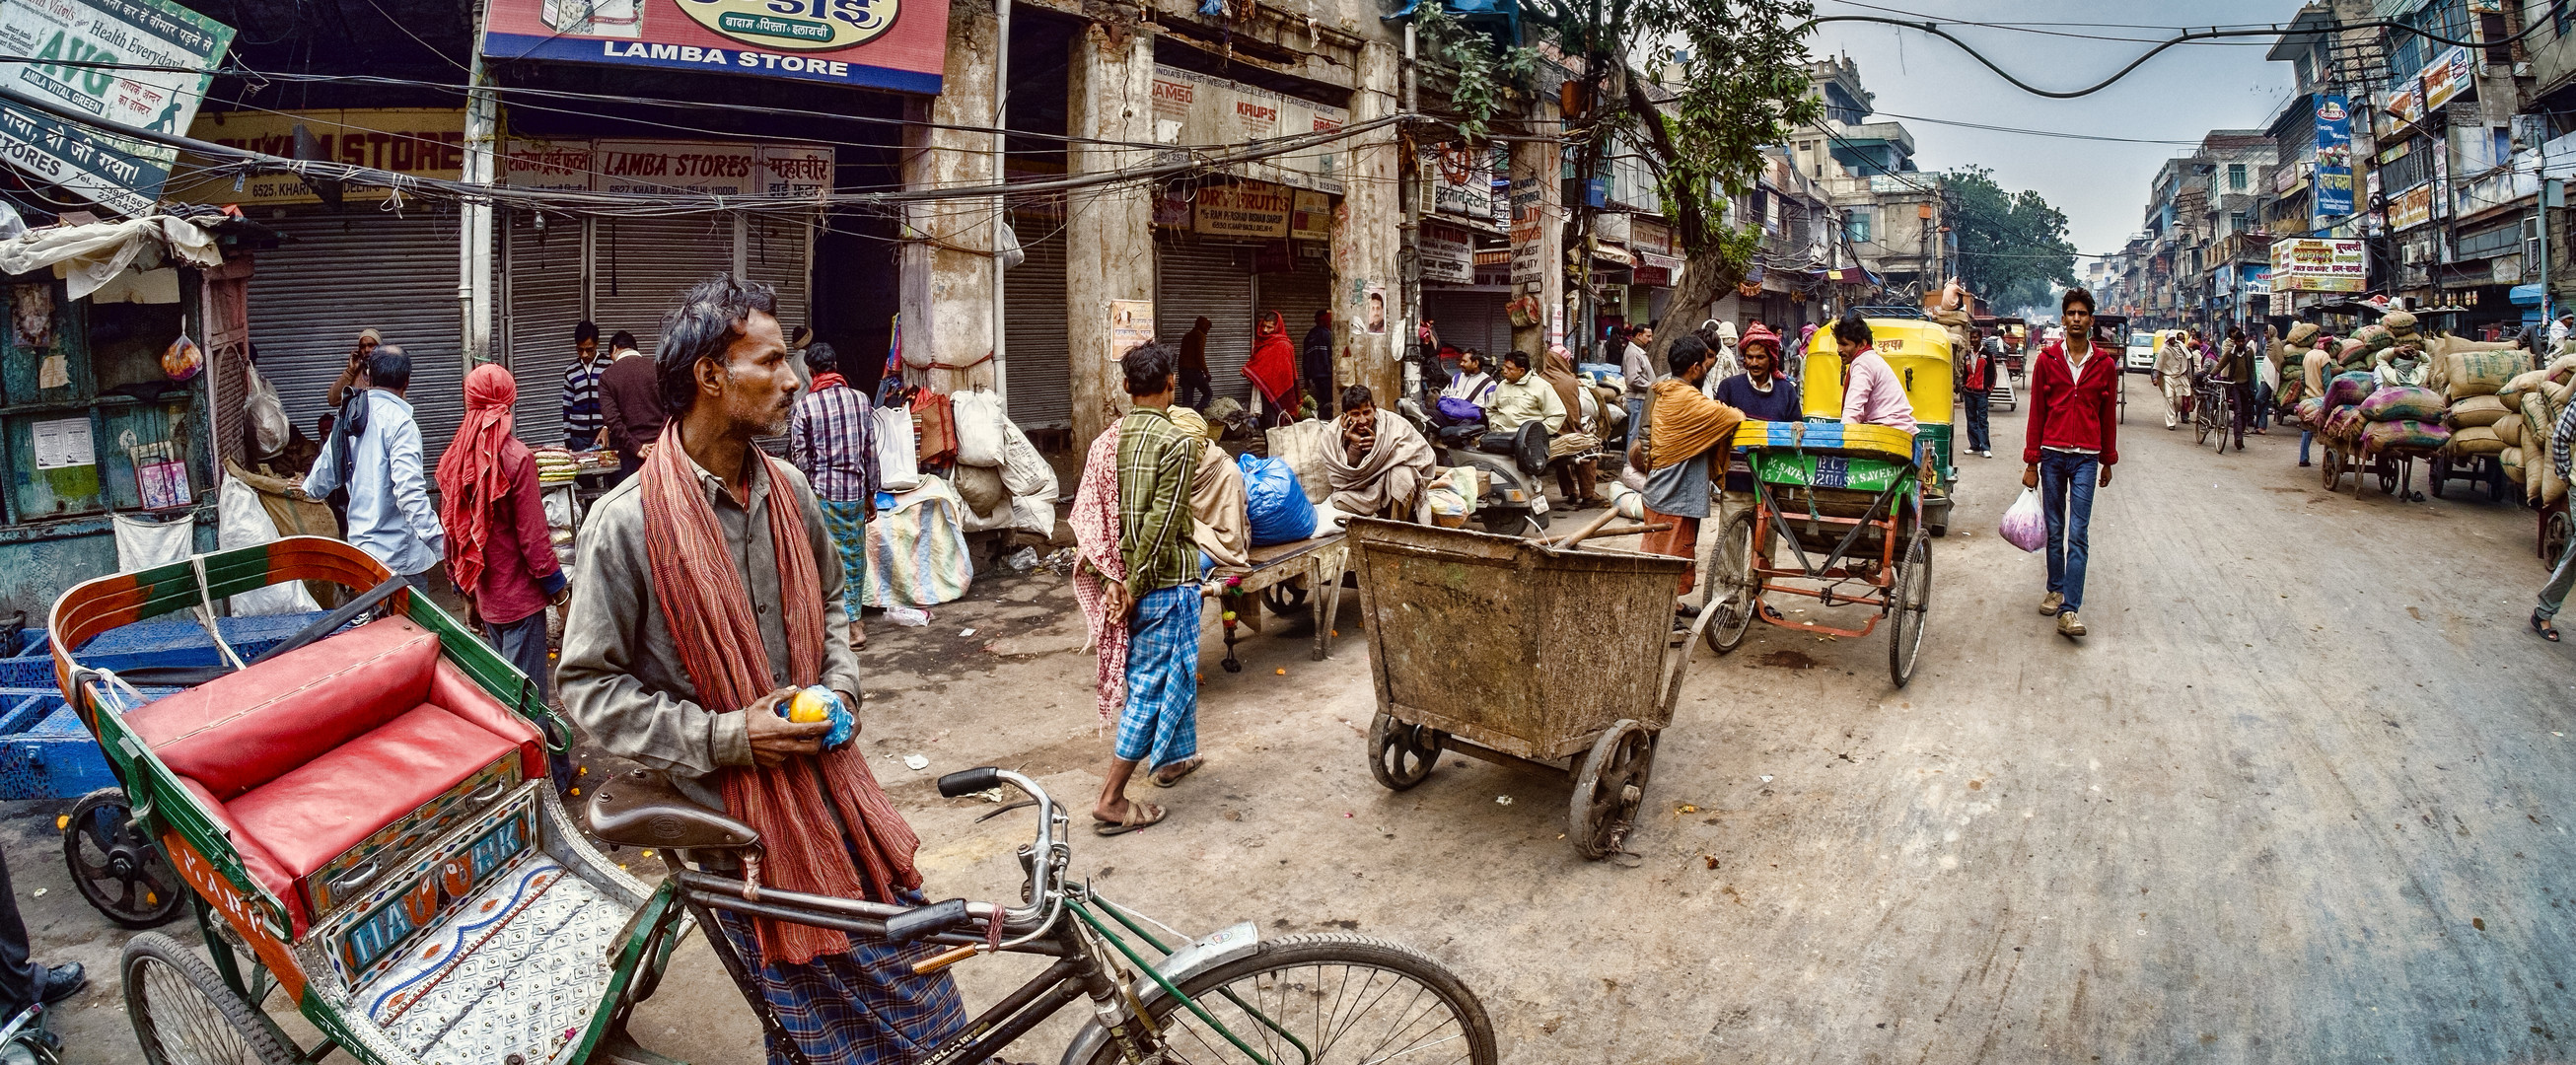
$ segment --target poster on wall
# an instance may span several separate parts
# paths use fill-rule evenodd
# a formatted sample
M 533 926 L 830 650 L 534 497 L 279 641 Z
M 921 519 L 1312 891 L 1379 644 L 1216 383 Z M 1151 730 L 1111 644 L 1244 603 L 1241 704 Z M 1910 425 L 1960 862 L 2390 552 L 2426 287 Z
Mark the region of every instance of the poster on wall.
M 1384 335 L 1387 331 L 1387 315 L 1385 289 L 1382 283 L 1371 282 L 1365 286 L 1363 326 L 1366 332 L 1372 335 Z
M 1154 315 L 1153 302 L 1146 300 L 1110 300 L 1109 305 L 1111 340 L 1108 358 L 1113 361 L 1121 358 L 1129 351 L 1154 340 Z
M 531 59 L 739 74 L 932 95 L 941 92 L 948 28 L 947 0 L 489 0 L 484 25 L 484 55 L 499 60 Z
M 1534 292 L 1545 280 L 1545 262 L 1541 212 L 1534 212 L 1514 223 L 1510 231 L 1511 251 L 1511 284 Z
M 1330 241 L 1333 212 L 1331 197 L 1323 192 L 1297 190 L 1294 194 L 1292 215 L 1290 223 L 1290 235 L 1293 239 Z
M 92 117 L 95 123 L 66 121 L 31 107 L 0 98 L 0 152 L 10 166 L 124 215 L 149 214 L 177 160 L 176 150 L 115 134 L 113 127 L 169 135 L 186 134 L 235 30 L 169 0 L 0 0 L 0 53 L 34 60 L 7 64 L 0 76 L 0 96 L 17 96 Z

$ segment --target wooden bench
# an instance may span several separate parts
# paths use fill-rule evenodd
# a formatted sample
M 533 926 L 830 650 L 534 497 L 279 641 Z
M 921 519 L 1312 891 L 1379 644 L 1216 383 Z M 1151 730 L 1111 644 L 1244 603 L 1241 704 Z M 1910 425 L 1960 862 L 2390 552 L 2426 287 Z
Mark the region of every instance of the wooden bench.
M 1308 539 L 1250 549 L 1250 567 L 1216 567 L 1203 585 L 1203 595 L 1217 600 L 1255 634 L 1262 630 L 1261 611 L 1255 608 L 1256 598 L 1283 618 L 1302 608 L 1308 610 L 1315 629 L 1311 657 L 1319 662 L 1329 656 L 1333 622 L 1341 599 L 1343 576 L 1348 567 L 1348 548 L 1344 532 L 1336 531 Z

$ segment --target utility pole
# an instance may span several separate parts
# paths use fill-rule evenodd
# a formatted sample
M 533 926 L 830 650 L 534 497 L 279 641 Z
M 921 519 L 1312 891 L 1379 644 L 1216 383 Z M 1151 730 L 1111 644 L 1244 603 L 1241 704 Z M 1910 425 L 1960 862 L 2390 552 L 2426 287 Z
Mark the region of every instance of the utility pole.
M 1393 338 L 1393 351 L 1399 361 L 1399 381 L 1409 390 L 1418 390 L 1427 409 L 1431 404 L 1431 383 L 1424 361 L 1416 356 L 1424 310 L 1422 301 L 1420 236 L 1425 205 L 1422 201 L 1425 190 L 1419 164 L 1420 152 L 1409 125 L 1399 125 L 1396 139 L 1399 205 L 1402 213 L 1398 259 L 1401 314 L 1399 334 Z M 1418 113 L 1418 30 L 1413 19 L 1405 23 L 1401 80 L 1401 112 L 1408 116 Z
M 461 318 L 461 361 L 464 371 L 495 357 L 489 346 L 494 331 L 493 202 L 487 197 L 464 200 L 460 212 L 461 225 L 458 288 Z M 485 62 L 480 28 L 483 22 L 482 3 L 474 5 L 477 30 L 470 68 L 460 177 L 463 183 L 488 187 L 495 182 L 494 142 L 497 135 L 497 101 Z

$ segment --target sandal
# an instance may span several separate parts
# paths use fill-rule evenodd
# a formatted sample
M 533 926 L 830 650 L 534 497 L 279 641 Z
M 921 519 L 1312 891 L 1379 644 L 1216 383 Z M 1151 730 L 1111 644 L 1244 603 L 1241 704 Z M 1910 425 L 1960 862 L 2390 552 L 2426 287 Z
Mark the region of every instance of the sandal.
M 2530 627 L 2544 639 L 2553 642 L 2560 642 L 2561 636 L 2549 619 L 2543 618 L 2536 610 L 2529 618 Z
M 1160 823 L 1166 818 L 1168 811 L 1164 808 L 1147 803 L 1132 800 L 1128 803 L 1129 809 L 1125 819 L 1115 822 L 1099 820 L 1095 815 L 1095 834 L 1102 837 L 1111 837 L 1138 831 Z
M 1162 767 L 1149 775 L 1152 785 L 1162 788 L 1171 788 L 1205 764 L 1202 756 L 1193 755 L 1173 765 L 1180 766 L 1179 772 L 1167 776 L 1161 771 L 1172 766 Z

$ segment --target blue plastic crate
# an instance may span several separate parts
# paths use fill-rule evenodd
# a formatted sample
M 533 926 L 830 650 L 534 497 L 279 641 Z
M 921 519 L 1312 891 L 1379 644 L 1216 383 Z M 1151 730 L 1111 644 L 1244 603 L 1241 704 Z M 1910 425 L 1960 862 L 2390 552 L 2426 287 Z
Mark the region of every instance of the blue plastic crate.
M 210 666 L 223 664 L 219 650 L 193 617 L 177 614 L 117 628 L 94 637 L 81 651 L 83 665 L 114 670 L 150 667 Z M 322 616 L 320 612 L 218 619 L 218 629 L 245 661 L 274 647 Z M 0 659 L 0 688 L 53 686 L 54 680 L 51 642 L 44 630 L 29 630 L 19 655 Z
M 52 799 L 75 798 L 97 789 L 118 786 L 102 752 L 71 708 L 56 696 L 51 704 L 53 710 L 28 730 L 0 739 L 0 799 Z

